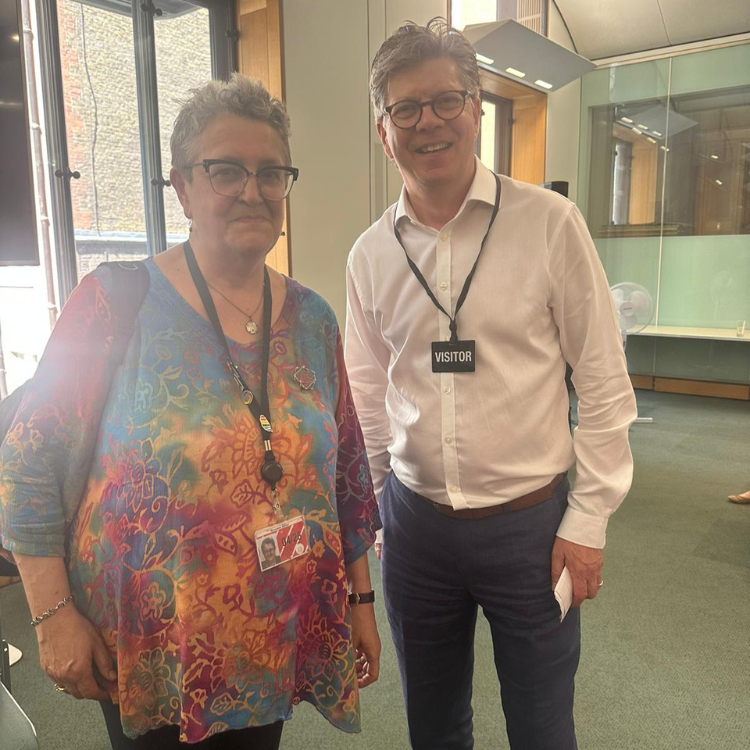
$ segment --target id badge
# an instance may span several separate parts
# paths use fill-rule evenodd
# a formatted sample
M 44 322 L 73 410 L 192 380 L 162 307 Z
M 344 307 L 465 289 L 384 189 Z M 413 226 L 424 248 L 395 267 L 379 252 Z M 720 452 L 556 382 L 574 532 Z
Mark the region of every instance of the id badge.
M 301 514 L 284 521 L 259 530 L 255 534 L 256 547 L 261 571 L 268 570 L 309 553 L 309 539 L 305 519 Z
M 465 340 L 454 343 L 448 342 L 432 342 L 432 372 L 439 373 L 474 372 L 476 359 L 475 340 Z

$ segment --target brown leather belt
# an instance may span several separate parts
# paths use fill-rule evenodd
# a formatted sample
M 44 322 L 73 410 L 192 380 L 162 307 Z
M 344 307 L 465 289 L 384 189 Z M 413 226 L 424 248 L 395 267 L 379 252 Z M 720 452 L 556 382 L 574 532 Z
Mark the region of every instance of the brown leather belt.
M 451 506 L 433 501 L 423 496 L 413 493 L 417 497 L 432 506 L 435 510 L 448 517 L 463 519 L 480 519 L 504 513 L 528 508 L 540 503 L 552 497 L 554 490 L 563 478 L 565 474 L 558 474 L 545 486 L 505 503 L 479 508 L 455 509 Z

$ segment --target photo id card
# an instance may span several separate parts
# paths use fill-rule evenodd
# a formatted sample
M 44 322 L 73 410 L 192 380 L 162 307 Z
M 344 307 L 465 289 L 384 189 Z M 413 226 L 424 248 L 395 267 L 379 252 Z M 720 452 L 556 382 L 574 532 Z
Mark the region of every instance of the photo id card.
M 309 542 L 307 528 L 303 515 L 297 515 L 287 520 L 259 530 L 255 534 L 257 552 L 261 570 L 265 571 L 309 553 Z
M 475 343 L 474 339 L 454 342 L 432 342 L 432 372 L 437 373 L 474 372 L 476 358 Z

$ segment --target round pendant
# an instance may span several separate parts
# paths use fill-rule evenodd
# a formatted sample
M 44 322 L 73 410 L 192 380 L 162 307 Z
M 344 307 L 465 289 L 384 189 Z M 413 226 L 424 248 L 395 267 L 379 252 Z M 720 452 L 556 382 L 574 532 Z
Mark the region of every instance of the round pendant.
M 259 329 L 256 323 L 250 318 L 245 325 L 246 331 L 250 334 L 258 334 Z

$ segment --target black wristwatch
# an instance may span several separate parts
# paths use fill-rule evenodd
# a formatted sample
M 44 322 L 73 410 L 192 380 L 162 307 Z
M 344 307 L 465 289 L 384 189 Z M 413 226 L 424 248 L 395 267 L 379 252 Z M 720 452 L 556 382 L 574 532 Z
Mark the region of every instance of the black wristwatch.
M 365 604 L 374 603 L 375 599 L 375 593 L 373 589 L 372 591 L 364 593 L 350 593 L 348 596 L 348 601 L 350 605 Z

